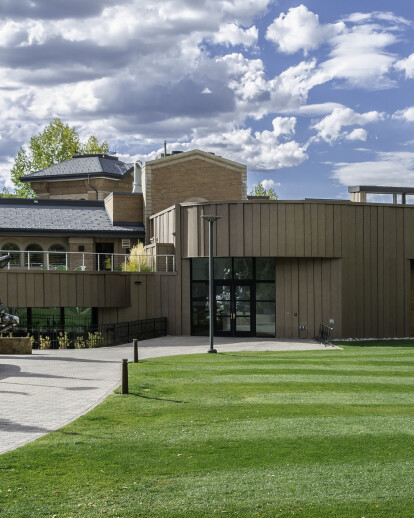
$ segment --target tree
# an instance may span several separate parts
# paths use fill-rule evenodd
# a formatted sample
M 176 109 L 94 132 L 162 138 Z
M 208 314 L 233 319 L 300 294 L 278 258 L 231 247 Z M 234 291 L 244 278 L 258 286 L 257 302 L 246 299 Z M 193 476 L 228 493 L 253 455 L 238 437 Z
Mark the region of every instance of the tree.
M 100 144 L 95 136 L 90 136 L 86 142 L 82 143 L 75 128 L 63 123 L 59 118 L 55 118 L 41 133 L 32 137 L 27 148 L 21 147 L 18 152 L 11 170 L 11 176 L 14 186 L 14 193 L 10 193 L 6 188 L 3 188 L 3 196 L 8 197 L 15 197 L 32 198 L 37 196 L 27 183 L 19 181 L 21 177 L 46 168 L 69 159 L 78 154 L 109 153 L 108 143 L 104 141 Z
M 100 145 L 96 136 L 92 136 L 83 144 L 81 144 L 81 150 L 79 154 L 109 154 L 109 148 L 108 143 L 104 140 Z
M 260 181 L 258 184 L 254 185 L 253 188 L 249 193 L 249 195 L 254 196 L 267 196 L 272 200 L 276 200 L 280 197 L 278 195 L 272 187 L 269 187 L 267 190 Z

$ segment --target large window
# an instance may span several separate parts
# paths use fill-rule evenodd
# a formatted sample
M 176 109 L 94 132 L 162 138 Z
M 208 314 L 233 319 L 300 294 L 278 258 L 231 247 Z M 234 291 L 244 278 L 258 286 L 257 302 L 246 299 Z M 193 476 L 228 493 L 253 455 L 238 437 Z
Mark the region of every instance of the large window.
M 89 307 L 71 307 L 67 308 L 64 308 L 64 317 L 65 327 L 73 328 L 82 327 L 88 327 L 92 326 L 94 322 L 93 312 L 93 308 Z
M 97 323 L 97 313 L 96 308 L 86 307 L 74 307 L 66 308 L 58 307 L 36 308 L 22 308 L 8 307 L 6 312 L 19 317 L 20 320 L 18 328 L 23 328 L 39 330 L 55 331 L 76 329 L 83 328 L 89 329 Z
M 32 329 L 63 329 L 64 327 L 62 320 L 62 313 L 61 308 L 57 307 L 50 307 L 46 308 L 29 308 L 29 324 Z
M 66 250 L 64 246 L 60 244 L 55 244 L 49 247 L 49 264 L 51 267 L 62 266 L 66 265 L 66 253 L 65 255 Z
M 214 259 L 214 319 L 216 332 L 237 336 L 240 332 L 260 337 L 274 337 L 276 328 L 275 285 L 275 258 L 227 257 Z M 193 335 L 208 335 L 209 329 L 209 283 L 208 258 L 193 258 L 191 264 L 191 326 Z M 227 298 L 223 298 L 223 292 L 227 292 Z
M 7 244 L 3 245 L 2 250 L 8 252 L 12 258 L 10 264 L 12 266 L 20 266 L 21 262 L 21 260 L 19 248 L 15 243 L 5 243 Z
M 208 259 L 203 258 L 201 259 L 193 259 L 192 264 L 191 279 L 192 277 L 191 290 L 191 297 L 192 299 L 191 310 L 192 335 L 204 335 L 208 334 L 209 326 L 209 286 L 208 282 L 209 276 L 209 270 Z
M 27 308 L 10 307 L 6 307 L 5 310 L 6 313 L 19 317 L 19 327 L 27 327 Z
M 26 247 L 25 258 L 25 266 L 35 267 L 39 267 L 43 266 L 44 260 L 44 255 L 42 247 L 36 243 L 32 243 Z
M 255 286 L 256 290 L 256 336 L 261 337 L 275 337 L 276 315 L 275 292 L 275 260 L 268 258 L 256 258 L 256 282 Z

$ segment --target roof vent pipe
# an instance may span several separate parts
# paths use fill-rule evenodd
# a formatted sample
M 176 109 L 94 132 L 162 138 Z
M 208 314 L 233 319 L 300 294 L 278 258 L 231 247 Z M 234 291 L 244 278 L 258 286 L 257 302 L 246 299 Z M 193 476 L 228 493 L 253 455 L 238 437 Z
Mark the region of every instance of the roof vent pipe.
M 135 162 L 134 165 L 134 175 L 133 188 L 132 193 L 142 193 L 141 176 L 141 167 L 139 163 L 140 162 Z

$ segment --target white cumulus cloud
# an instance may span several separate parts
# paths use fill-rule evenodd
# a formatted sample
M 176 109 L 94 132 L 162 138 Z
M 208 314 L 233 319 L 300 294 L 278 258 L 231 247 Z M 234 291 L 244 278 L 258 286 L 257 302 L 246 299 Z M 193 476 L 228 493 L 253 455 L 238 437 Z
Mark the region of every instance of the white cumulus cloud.
M 409 56 L 408 57 L 398 61 L 394 65 L 396 69 L 404 72 L 406 77 L 409 78 L 414 78 L 414 53 Z
M 209 39 L 212 43 L 225 45 L 227 47 L 241 45 L 246 48 L 251 47 L 257 44 L 258 36 L 258 29 L 254 26 L 244 30 L 243 28 L 234 23 L 230 23 L 220 26 L 219 31 L 212 35 Z
M 356 185 L 371 185 L 394 186 L 414 186 L 414 152 L 381 152 L 376 154 L 375 160 L 370 161 L 347 163 L 338 163 L 334 165 L 333 177 L 343 185 L 349 186 Z
M 367 137 L 367 132 L 365 129 L 361 128 L 357 128 L 349 132 L 345 137 L 345 139 L 351 141 L 355 140 L 366 141 Z
M 289 9 L 287 13 L 281 13 L 268 28 L 266 34 L 266 39 L 274 42 L 278 47 L 280 51 L 289 54 L 293 54 L 302 49 L 305 55 L 311 50 L 318 48 L 324 42 L 335 34 L 344 30 L 345 26 L 342 22 L 335 24 L 320 24 L 318 15 L 308 10 L 308 8 L 303 4 L 297 7 Z
M 414 122 L 414 106 L 407 108 L 403 110 L 398 110 L 398 111 L 394 113 L 393 117 L 397 119 L 402 119 L 407 121 L 408 122 Z
M 276 182 L 272 179 L 265 179 L 261 181 L 261 183 L 266 190 L 270 189 L 274 189 L 274 190 L 281 185 L 280 182 Z
M 385 116 L 381 113 L 376 111 L 372 111 L 364 113 L 358 113 L 347 107 L 340 107 L 333 110 L 331 114 L 325 117 L 320 121 L 312 126 L 317 130 L 317 139 L 323 140 L 331 143 L 341 138 L 346 138 L 353 134 L 353 139 L 359 136 L 359 140 L 365 140 L 366 136 L 366 132 L 362 133 L 365 130 L 358 129 L 349 134 L 341 132 L 343 128 L 355 125 L 364 125 L 375 122 L 382 119 Z
M 280 137 L 291 136 L 294 132 L 295 118 L 288 118 L 276 117 L 272 124 L 273 129 L 253 132 L 251 128 L 240 128 L 230 127 L 221 133 L 216 133 L 203 136 L 195 135 L 190 143 L 180 145 L 187 149 L 194 148 L 205 149 L 221 155 L 225 149 L 225 157 L 247 164 L 250 170 L 269 170 L 295 166 L 307 159 L 306 148 L 294 140 L 280 142 Z

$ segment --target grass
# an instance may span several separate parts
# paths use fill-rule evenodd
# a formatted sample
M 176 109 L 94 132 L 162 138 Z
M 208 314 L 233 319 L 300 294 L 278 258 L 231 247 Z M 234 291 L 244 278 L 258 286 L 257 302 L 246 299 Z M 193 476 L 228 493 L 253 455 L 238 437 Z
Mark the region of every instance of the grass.
M 393 338 L 387 339 L 380 339 L 360 340 L 344 341 L 336 340 L 332 343 L 342 346 L 345 345 L 349 346 L 368 347 L 414 347 L 414 339 L 406 338 L 399 339 Z
M 152 359 L 130 367 L 130 396 L 113 395 L 90 413 L 68 426 L 18 450 L 0 456 L 0 517 L 83 517 L 108 516 L 131 517 L 273 517 L 410 517 L 414 516 L 414 494 L 411 487 L 414 476 L 414 348 L 367 348 L 347 344 L 343 351 L 334 350 L 290 353 L 228 353 Z

